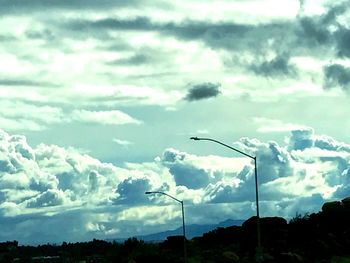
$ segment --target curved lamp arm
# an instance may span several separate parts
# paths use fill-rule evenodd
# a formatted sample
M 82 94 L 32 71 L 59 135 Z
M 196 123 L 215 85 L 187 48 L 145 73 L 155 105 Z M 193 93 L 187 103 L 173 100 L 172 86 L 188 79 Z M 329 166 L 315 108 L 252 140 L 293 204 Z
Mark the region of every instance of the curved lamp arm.
M 194 137 L 190 137 L 191 140 L 199 141 L 200 140 L 212 141 L 213 142 L 221 145 L 241 154 L 254 160 L 254 164 L 255 184 L 256 206 L 257 218 L 257 258 L 260 258 L 261 244 L 261 240 L 260 221 L 259 202 L 258 180 L 257 171 L 257 160 L 256 156 L 253 156 L 246 153 L 242 151 L 214 139 L 208 138 Z
M 182 203 L 184 202 L 166 193 L 159 191 L 148 191 L 144 193 L 147 194 L 160 194 L 165 195 L 180 203 Z
M 255 159 L 256 157 L 250 155 L 235 148 L 221 142 L 213 139 L 208 138 L 194 137 L 190 137 L 191 140 L 205 140 L 214 142 L 229 148 L 232 150 L 233 150 L 239 153 L 252 159 Z

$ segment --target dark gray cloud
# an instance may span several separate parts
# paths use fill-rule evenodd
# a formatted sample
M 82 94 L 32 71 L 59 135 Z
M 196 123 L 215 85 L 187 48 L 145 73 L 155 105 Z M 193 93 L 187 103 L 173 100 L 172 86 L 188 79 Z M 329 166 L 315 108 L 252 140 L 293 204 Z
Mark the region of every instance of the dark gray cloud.
M 107 43 L 102 43 L 97 46 L 101 49 L 105 49 L 109 51 L 118 51 L 118 52 L 122 51 L 126 51 L 131 49 L 132 47 L 124 40 L 120 38 L 108 38 L 106 39 Z
M 35 30 L 29 30 L 25 32 L 25 36 L 29 39 L 44 39 L 49 41 L 54 40 L 55 37 L 52 31 L 48 29 L 45 29 L 41 31 Z
M 278 25 L 268 25 L 261 28 L 254 26 L 235 23 L 213 23 L 193 21 L 186 21 L 178 23 L 170 22 L 165 23 L 155 22 L 147 17 L 138 17 L 129 19 L 108 18 L 97 20 L 76 19 L 63 22 L 60 26 L 74 31 L 80 33 L 87 31 L 93 32 L 102 30 L 125 31 L 153 31 L 161 34 L 174 36 L 183 40 L 196 40 L 205 42 L 209 46 L 220 48 L 226 48 L 230 49 L 235 47 L 239 47 L 243 48 L 244 44 L 248 48 L 254 44 L 254 47 L 259 45 L 260 41 L 253 40 L 253 36 L 260 36 L 262 31 L 265 33 L 272 28 L 276 29 L 281 27 Z M 246 38 L 242 38 L 248 34 L 250 34 L 249 40 L 252 43 L 246 43 Z
M 300 21 L 300 27 L 298 31 L 297 30 L 297 34 L 300 40 L 310 47 L 312 47 L 316 45 L 322 45 L 329 44 L 331 40 L 331 34 L 327 28 L 325 22 L 320 20 L 308 17 L 306 18 L 301 18 Z
M 62 205 L 64 201 L 63 196 L 65 195 L 59 191 L 51 189 L 50 189 L 45 192 L 31 199 L 30 199 L 26 202 L 28 208 L 33 208 L 44 207 Z
M 340 87 L 345 90 L 350 91 L 350 68 L 344 66 L 339 64 L 332 64 L 324 67 L 324 87 L 327 88 Z
M 295 130 L 291 131 L 291 134 L 288 139 L 288 151 L 299 150 L 304 150 L 310 148 L 318 148 L 324 150 L 332 151 L 337 152 L 350 152 L 350 146 L 347 144 L 338 141 L 329 136 L 325 135 L 315 135 L 313 128 L 305 128 L 303 129 Z M 338 164 L 342 162 L 337 159 L 339 158 L 333 156 L 331 160 L 333 161 L 337 160 Z M 330 157 L 322 157 L 321 159 L 325 161 L 329 160 Z M 342 170 L 344 170 L 344 164 L 341 164 Z
M 220 93 L 220 89 L 219 91 L 220 84 L 218 83 L 212 83 L 208 82 L 206 83 L 198 84 L 193 86 L 193 87 L 188 90 L 188 94 L 186 95 L 185 100 L 192 101 L 206 99 L 218 96 Z
M 82 19 L 76 19 L 60 22 L 59 26 L 69 30 L 73 30 L 79 34 L 90 32 L 91 36 L 97 32 L 110 31 L 149 31 L 156 32 L 163 35 L 170 35 L 182 40 L 189 41 L 195 40 L 200 41 L 213 48 L 234 51 L 246 50 L 256 54 L 262 55 L 266 54 L 268 50 L 274 49 L 279 54 L 283 54 L 287 53 L 291 56 L 298 55 L 308 52 L 314 52 L 319 55 L 318 50 L 330 46 L 338 47 L 339 53 L 346 57 L 350 52 L 347 44 L 348 35 L 345 29 L 337 22 L 337 18 L 346 11 L 346 4 L 340 4 L 331 8 L 324 14 L 319 16 L 307 17 L 299 16 L 295 21 L 275 21 L 268 24 L 249 25 L 240 23 L 228 22 L 218 22 L 212 23 L 208 22 L 187 20 L 180 22 L 155 22 L 150 18 L 145 16 L 125 19 L 108 17 L 103 19 L 94 20 Z M 270 66 L 272 73 L 276 72 L 276 66 L 285 64 L 288 65 L 288 61 L 287 57 L 280 56 L 274 61 L 268 61 L 265 66 Z M 279 72 L 283 74 L 287 73 L 290 74 L 291 69 L 282 68 Z M 330 27 L 335 28 L 330 31 Z
M 350 30 L 346 26 L 342 25 L 338 22 L 338 18 L 348 10 L 349 6 L 347 2 L 343 0 L 343 2 L 332 7 L 324 14 L 320 16 L 308 17 L 307 18 L 303 17 L 300 20 L 300 27 L 297 33 L 299 44 L 304 45 L 310 48 L 310 52 L 321 47 L 327 47 L 332 50 L 335 50 L 338 57 L 345 58 L 350 58 Z
M 84 19 L 76 20 L 69 20 L 64 23 L 63 26 L 69 29 L 77 31 L 85 30 L 89 31 L 100 30 L 106 29 L 105 30 L 136 31 L 157 31 L 167 26 L 159 24 L 154 24 L 149 18 L 145 17 L 136 17 L 138 18 L 127 19 L 107 18 L 93 21 Z
M 135 65 L 135 66 L 144 64 L 149 62 L 151 59 L 147 56 L 143 54 L 138 54 L 125 58 L 119 59 L 108 62 L 106 63 L 109 65 L 119 65 L 124 66 L 122 65 L 131 66 Z
M 185 186 L 190 189 L 198 189 L 203 188 L 208 185 L 209 181 L 209 177 L 208 173 L 205 172 L 205 170 L 186 164 L 176 163 L 178 164 L 171 165 L 169 169 L 169 171 L 174 177 L 175 183 L 176 181 L 176 185 L 181 185 Z
M 300 16 L 295 21 L 276 21 L 269 24 L 250 25 L 250 26 L 232 23 L 212 25 L 207 25 L 207 30 L 201 30 L 202 34 L 199 35 L 200 39 L 208 45 L 214 48 L 223 48 L 229 50 L 248 50 L 259 55 L 264 54 L 269 50 L 273 49 L 279 54 L 288 54 L 291 56 L 298 55 L 313 54 L 320 57 L 320 50 L 337 50 L 337 56 L 350 57 L 350 46 L 348 45 L 350 38 L 350 30 L 339 24 L 338 19 L 349 7 L 346 1 L 328 8 L 327 12 L 319 16 L 306 17 Z M 266 66 L 274 67 L 277 63 L 288 65 L 288 57 L 278 56 L 276 60 L 267 62 Z M 183 37 L 178 32 L 177 37 Z M 281 72 L 286 73 L 286 68 Z M 293 68 L 289 69 L 293 72 Z
M 145 178 L 138 179 L 134 179 L 130 178 L 125 180 L 119 184 L 116 191 L 119 195 L 119 197 L 114 200 L 115 204 L 140 204 L 146 202 L 148 199 L 146 195 L 145 194 L 146 191 L 150 191 L 152 187 L 149 180 Z
M 0 34 L 0 41 L 3 42 L 8 42 L 17 40 L 17 37 L 13 36 L 14 35 L 4 34 Z
M 239 188 L 240 189 L 235 188 L 230 185 L 225 185 L 220 182 L 216 184 L 209 194 L 211 204 L 212 203 L 218 203 L 237 202 L 249 200 L 252 201 L 254 200 L 253 191 L 250 191 L 250 193 L 245 192 L 246 188 L 243 189 Z M 254 189 L 254 185 L 251 185 L 251 189 Z
M 164 29 L 165 33 L 174 35 L 181 39 L 188 40 L 202 40 L 207 44 L 211 46 L 223 47 L 227 46 L 226 41 L 232 41 L 236 43 L 239 42 L 239 38 L 244 36 L 247 33 L 252 31 L 255 27 L 253 26 L 235 23 L 211 23 L 191 21 L 187 21 L 181 24 L 168 24 Z
M 14 79 L 0 78 L 0 86 L 28 86 L 35 87 L 44 86 L 57 87 L 58 85 L 53 83 L 36 81 L 24 79 Z
M 337 21 L 338 16 L 342 14 L 347 10 L 347 6 L 344 2 L 329 8 L 327 12 L 319 16 L 307 17 L 301 17 L 299 21 L 300 25 L 297 31 L 297 35 L 299 40 L 303 43 L 307 45 L 311 48 L 315 48 L 316 45 L 320 46 L 325 45 L 333 45 L 334 37 L 333 33 L 330 29 L 331 25 L 335 28 L 341 29 L 341 28 Z
M 94 10 L 103 10 L 113 8 L 129 6 L 136 6 L 143 5 L 144 1 L 136 0 L 130 0 L 126 1 L 122 0 L 102 0 L 98 1 L 90 0 L 78 0 L 74 1 L 64 0 L 59 1 L 53 0 L 33 0 L 29 1 L 23 0 L 16 0 L 10 1 L 4 0 L 0 0 L 0 13 L 5 14 L 15 13 L 19 13 L 24 11 L 31 12 L 41 12 L 44 10 L 67 9 L 72 10 L 72 9 L 87 10 L 91 9 Z
M 275 180 L 275 179 L 290 176 L 293 174 L 293 168 L 290 163 L 290 156 L 288 152 L 281 147 L 275 142 L 270 142 L 266 145 L 263 145 L 258 148 L 259 156 L 257 165 L 259 166 L 259 171 L 261 175 L 259 176 L 259 180 L 261 184 L 267 182 Z
M 292 150 L 303 150 L 314 146 L 314 137 L 313 139 L 314 131 L 311 129 L 306 129 L 304 130 L 297 130 L 291 131 L 291 135 L 289 139 L 289 149 Z
M 256 140 L 252 140 L 247 138 L 242 138 L 238 144 L 240 149 L 245 149 L 244 151 L 252 154 L 258 156 L 257 161 L 258 170 L 259 176 L 259 183 L 262 184 L 275 180 L 275 179 L 289 176 L 293 174 L 293 168 L 290 162 L 290 155 L 288 151 L 283 147 L 279 146 L 276 142 L 271 141 L 267 143 L 263 143 Z M 253 176 L 248 176 L 254 171 L 248 171 L 246 167 L 244 172 L 243 169 L 239 176 L 240 179 L 246 182 L 253 180 Z
M 168 149 L 163 153 L 161 161 L 163 165 L 169 168 L 169 172 L 174 178 L 176 185 L 181 185 L 185 186 L 189 189 L 199 189 L 207 186 L 209 182 L 209 174 L 203 169 L 194 166 L 191 162 L 186 160 L 186 154 L 177 151 L 173 149 Z
M 4 159 L 0 160 L 0 172 L 5 173 L 7 173 L 11 174 L 16 172 L 16 169 L 15 168 L 9 159 L 5 158 L 7 159 Z M 1 185 L 0 188 L 2 188 Z
M 269 24 L 257 25 L 249 25 L 231 22 L 213 23 L 189 20 L 178 23 L 172 22 L 162 23 L 153 21 L 147 17 L 138 17 L 129 19 L 108 18 L 96 20 L 78 19 L 66 21 L 61 26 L 78 32 L 89 31 L 113 30 L 114 31 L 152 31 L 167 35 L 171 35 L 183 40 L 196 40 L 201 41 L 211 47 L 232 50 L 238 50 L 245 49 L 260 53 L 265 51 L 268 47 L 268 42 L 273 40 L 275 47 L 282 52 L 289 50 L 292 45 L 304 43 L 305 46 L 308 39 L 318 39 L 322 42 L 324 38 L 328 38 L 328 32 L 318 32 L 318 28 L 324 21 L 308 19 L 301 20 L 301 23 L 289 22 L 274 22 Z
M 345 29 L 340 32 L 339 32 L 337 36 L 338 36 L 337 40 L 338 56 L 341 57 L 350 58 L 350 31 L 349 29 Z
M 247 51 L 264 56 L 269 50 L 273 49 L 279 54 L 287 53 L 293 56 L 313 52 L 316 56 L 320 56 L 324 53 L 318 51 L 323 48 L 334 47 L 334 51 L 337 51 L 339 56 L 350 57 L 350 48 L 347 44 L 350 34 L 347 29 L 337 23 L 337 19 L 347 8 L 344 3 L 330 8 L 324 15 L 309 17 L 298 16 L 295 21 L 275 21 L 268 24 L 247 25 L 242 23 L 226 22 L 213 22 L 186 20 L 179 22 L 158 22 L 147 16 L 123 18 L 108 17 L 94 20 L 76 18 L 56 21 L 54 16 L 51 22 L 52 28 L 56 26 L 57 31 L 63 34 L 56 37 L 54 41 L 59 41 L 60 37 L 69 38 L 95 38 L 103 40 L 102 48 L 119 50 L 132 47 L 116 44 L 110 35 L 109 31 L 150 31 L 163 35 L 172 36 L 185 41 L 200 41 L 215 49 L 225 49 L 229 51 Z M 60 1 L 52 1 L 34 0 L 29 2 L 18 0 L 11 1 L 0 0 L 0 8 L 7 9 L 36 9 L 40 10 L 60 8 L 73 9 L 77 8 L 102 10 L 108 8 L 129 6 L 139 8 L 149 5 L 143 1 L 136 0 L 130 1 L 121 1 L 103 0 L 98 2 L 89 0 L 85 1 L 79 0 L 72 3 L 66 0 Z M 257 74 L 270 75 L 289 75 L 295 73 L 287 57 L 280 55 L 273 60 L 264 62 L 254 67 Z M 137 55 L 118 61 L 110 61 L 117 64 L 133 65 L 147 63 L 149 58 L 142 55 Z M 50 39 L 56 36 L 46 32 L 28 31 L 27 38 L 43 38 Z
M 255 73 L 259 75 L 263 75 L 269 77 L 269 76 L 273 77 L 278 76 L 295 76 L 297 71 L 295 65 L 291 64 L 289 61 L 289 55 L 287 54 L 283 54 L 276 56 L 274 59 L 262 62 L 263 63 L 253 65 L 250 67 Z
M 68 28 L 77 30 L 82 29 L 91 29 L 89 30 L 98 29 L 125 30 L 150 31 L 158 31 L 162 33 L 178 36 L 180 38 L 191 40 L 201 38 L 207 35 L 217 38 L 225 37 L 225 35 L 234 33 L 240 35 L 242 35 L 250 29 L 254 28 L 254 26 L 249 26 L 241 24 L 231 23 L 212 23 L 193 21 L 187 21 L 179 23 L 169 22 L 165 23 L 153 22 L 149 17 L 138 17 L 129 19 L 107 18 L 93 21 L 89 20 L 78 20 L 68 21 L 64 25 Z
M 296 73 L 296 67 L 290 63 L 289 58 L 293 56 L 303 55 L 313 53 L 316 57 L 323 53 L 319 52 L 320 49 L 338 46 L 342 54 L 347 54 L 346 43 L 346 34 L 338 35 L 329 31 L 329 27 L 334 24 L 337 17 L 341 12 L 340 8 L 330 8 L 330 10 L 327 14 L 319 17 L 301 17 L 294 21 L 278 21 L 268 24 L 248 25 L 230 22 L 214 23 L 188 20 L 180 22 L 157 22 L 153 21 L 148 17 L 139 17 L 123 19 L 119 18 L 107 18 L 95 20 L 81 19 L 76 19 L 59 22 L 58 26 L 69 30 L 73 30 L 75 34 L 88 34 L 94 36 L 98 36 L 99 32 L 117 31 L 119 32 L 130 31 L 155 32 L 162 35 L 172 36 L 185 41 L 200 41 L 204 43 L 208 46 L 215 49 L 223 49 L 234 52 L 237 51 L 248 51 L 252 53 L 256 56 L 264 57 L 271 49 L 275 50 L 278 56 L 272 60 L 262 61 L 259 64 L 251 66 L 248 62 L 242 61 L 243 66 L 247 66 L 251 70 L 258 74 L 268 76 L 294 76 Z M 112 61 L 111 64 L 120 65 L 120 64 L 133 65 L 146 62 L 147 58 L 142 55 L 135 55 L 135 56 L 117 61 Z M 111 46 L 113 41 L 106 41 L 106 45 Z M 225 60 L 230 60 L 226 56 Z M 121 48 L 117 45 L 116 49 Z

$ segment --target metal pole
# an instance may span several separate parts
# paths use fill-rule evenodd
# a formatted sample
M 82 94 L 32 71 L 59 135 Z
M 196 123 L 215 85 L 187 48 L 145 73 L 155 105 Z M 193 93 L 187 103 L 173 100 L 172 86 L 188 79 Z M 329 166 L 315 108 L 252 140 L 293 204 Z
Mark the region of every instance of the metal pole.
M 258 263 L 259 262 L 261 262 L 262 258 L 261 259 L 262 254 L 261 245 L 261 235 L 260 222 L 259 203 L 258 183 L 257 166 L 257 159 L 258 158 L 254 157 L 254 162 L 255 180 L 255 184 L 256 200 L 256 204 L 257 222 L 257 249 L 256 254 Z
M 184 250 L 184 262 L 187 263 L 187 255 L 186 240 L 185 222 L 184 208 L 184 204 L 182 200 L 181 202 L 182 210 L 182 214 L 183 230 L 183 234 Z
M 181 204 L 182 214 L 182 219 L 183 231 L 183 235 L 184 253 L 184 262 L 187 263 L 187 254 L 186 239 L 185 222 L 184 204 L 184 202 L 183 201 L 176 198 L 166 193 L 159 191 L 148 191 L 144 193 L 147 194 L 160 194 L 165 195 L 174 200 L 180 203 Z
M 257 238 L 256 259 L 259 263 L 262 260 L 261 255 L 262 257 L 261 237 L 260 223 L 259 202 L 258 182 L 257 165 L 257 160 L 256 156 L 252 156 L 235 148 L 228 145 L 219 141 L 210 138 L 192 137 L 189 139 L 194 140 L 205 140 L 214 142 L 224 146 L 230 149 L 250 158 L 254 160 L 254 165 L 255 181 L 255 185 L 256 205 L 257 225 Z

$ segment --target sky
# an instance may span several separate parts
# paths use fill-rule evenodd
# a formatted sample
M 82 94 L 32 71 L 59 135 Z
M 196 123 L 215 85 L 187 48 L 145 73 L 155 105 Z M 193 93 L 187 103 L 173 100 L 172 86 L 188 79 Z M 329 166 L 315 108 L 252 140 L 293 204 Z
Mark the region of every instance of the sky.
M 349 137 L 350 65 L 350 7 L 347 1 L 313 0 L 221 0 L 215 1 L 75 0 L 0 0 L 0 241 L 17 240 L 23 244 L 57 243 L 128 237 L 173 229 L 181 226 L 181 207 L 173 199 L 157 195 L 144 195 L 145 191 L 163 191 L 185 202 L 186 224 L 214 224 L 227 219 L 247 219 L 256 214 L 255 203 L 254 162 L 250 159 L 227 148 L 209 141 L 190 141 L 192 135 L 218 140 L 257 158 L 261 216 L 281 216 L 288 219 L 298 214 L 319 211 L 324 202 L 350 196 L 350 141 Z

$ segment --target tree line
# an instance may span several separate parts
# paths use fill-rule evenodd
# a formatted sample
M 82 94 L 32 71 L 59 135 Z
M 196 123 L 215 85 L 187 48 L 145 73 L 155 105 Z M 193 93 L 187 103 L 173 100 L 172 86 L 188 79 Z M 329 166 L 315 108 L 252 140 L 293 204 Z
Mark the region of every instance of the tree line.
M 265 217 L 260 219 L 263 251 L 262 252 L 262 261 L 268 263 L 312 263 L 341 263 L 350 262 L 350 197 L 339 201 L 325 203 L 320 212 L 296 216 L 288 222 L 282 217 Z M 183 236 L 169 236 L 165 241 L 153 243 L 131 238 L 119 243 L 95 239 L 89 242 L 63 243 L 59 245 L 50 244 L 35 246 L 27 246 L 19 245 L 17 241 L 11 241 L 0 243 L 0 263 L 19 262 L 17 263 L 47 262 L 78 263 L 82 262 L 91 263 L 113 263 L 117 262 L 124 263 L 162 262 L 173 263 L 184 262 L 183 255 Z M 187 241 L 188 263 L 198 263 L 255 262 L 257 238 L 256 231 L 256 217 L 252 217 L 239 226 L 234 226 L 223 228 L 219 228 Z

